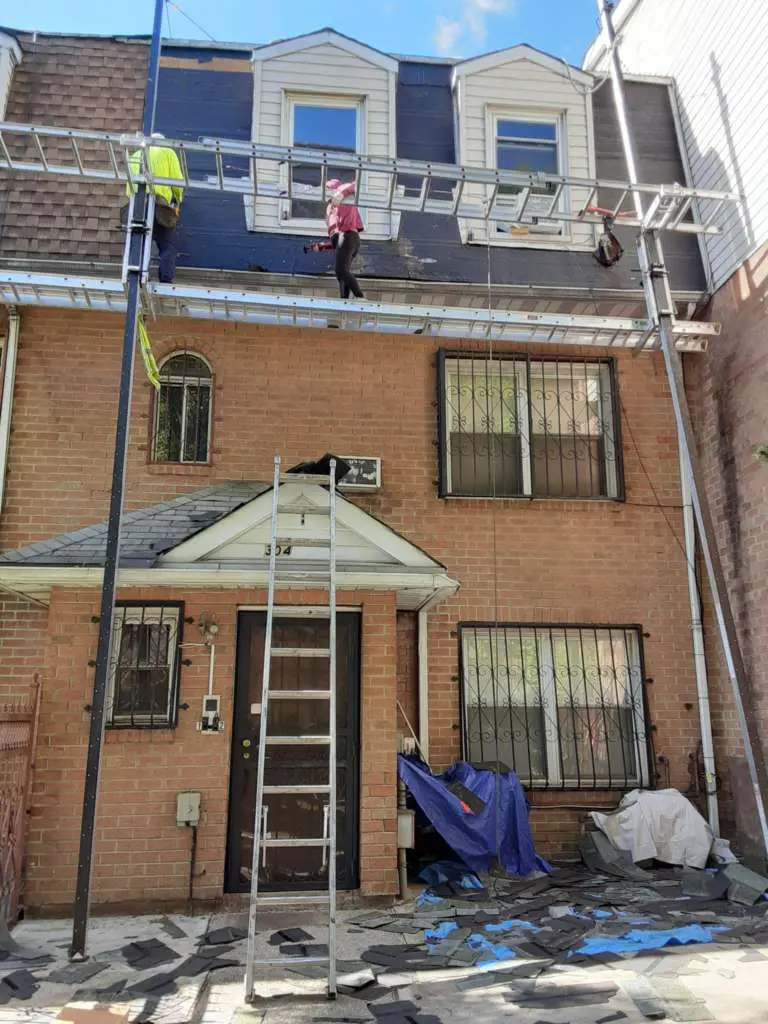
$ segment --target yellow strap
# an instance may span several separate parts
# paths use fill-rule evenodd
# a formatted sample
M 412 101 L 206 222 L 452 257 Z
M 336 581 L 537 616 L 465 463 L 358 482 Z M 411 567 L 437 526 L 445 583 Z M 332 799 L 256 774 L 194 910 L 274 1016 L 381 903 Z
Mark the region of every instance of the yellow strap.
M 149 381 L 156 390 L 160 391 L 160 385 L 159 370 L 151 348 L 149 336 L 142 318 L 138 317 L 138 335 L 141 353 L 147 377 Z

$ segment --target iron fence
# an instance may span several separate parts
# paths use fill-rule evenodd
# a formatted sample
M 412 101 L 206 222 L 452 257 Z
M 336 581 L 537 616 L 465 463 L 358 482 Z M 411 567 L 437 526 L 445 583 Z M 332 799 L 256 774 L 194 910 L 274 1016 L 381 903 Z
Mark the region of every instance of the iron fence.
M 0 911 L 1 919 L 10 924 L 17 920 L 22 901 L 27 831 L 27 816 L 34 761 L 40 700 L 40 685 L 36 678 L 28 700 L 0 706 Z

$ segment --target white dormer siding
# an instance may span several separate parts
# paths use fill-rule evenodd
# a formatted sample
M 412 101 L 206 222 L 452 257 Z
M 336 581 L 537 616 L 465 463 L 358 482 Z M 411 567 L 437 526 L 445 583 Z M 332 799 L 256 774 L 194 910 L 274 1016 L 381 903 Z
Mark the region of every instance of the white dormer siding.
M 396 156 L 395 140 L 397 60 L 330 31 L 324 31 L 255 50 L 253 54 L 254 81 L 253 138 L 260 143 L 289 146 L 301 141 L 293 135 L 298 126 L 311 122 L 311 110 L 317 110 L 348 144 L 353 130 L 352 144 L 359 153 L 386 158 Z M 281 198 L 259 196 L 251 208 L 249 222 L 253 230 L 282 232 L 315 237 L 324 233 L 321 208 Z M 397 234 L 398 219 L 388 211 L 361 210 L 367 236 L 387 239 Z M 285 192 L 288 184 L 288 168 L 280 169 L 273 161 L 257 164 L 258 181 Z M 366 189 L 386 195 L 388 178 L 371 176 L 363 182 Z M 294 196 L 302 193 L 294 188 Z
M 0 120 L 4 120 L 10 91 L 14 68 L 21 62 L 21 50 L 16 40 L 12 37 L 4 33 L 0 33 Z
M 555 137 L 557 145 L 556 173 L 586 177 L 595 176 L 595 164 L 592 130 L 591 76 L 522 44 L 502 52 L 464 61 L 456 65 L 453 82 L 457 127 L 457 162 L 467 165 L 497 167 L 497 128 L 508 133 L 513 125 L 540 137 L 548 144 Z M 491 225 L 492 244 L 555 249 L 594 249 L 594 230 L 588 225 L 563 224 L 559 227 L 551 222 L 543 226 L 513 227 L 502 232 Z M 462 240 L 487 244 L 486 224 L 480 221 L 461 221 Z M 486 199 L 486 188 L 477 186 L 466 190 L 466 198 Z M 588 196 L 573 189 L 570 201 L 572 206 Z

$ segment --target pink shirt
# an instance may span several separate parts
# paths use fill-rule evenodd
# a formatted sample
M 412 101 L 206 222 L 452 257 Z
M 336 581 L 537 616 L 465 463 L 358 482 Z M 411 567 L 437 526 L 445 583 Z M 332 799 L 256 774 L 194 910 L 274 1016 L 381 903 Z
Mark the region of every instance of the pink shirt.
M 326 208 L 326 222 L 329 236 L 350 231 L 362 231 L 364 227 L 357 206 L 341 204 L 336 206 L 329 202 Z M 355 194 L 355 182 L 350 182 L 342 185 L 336 192 L 345 197 Z

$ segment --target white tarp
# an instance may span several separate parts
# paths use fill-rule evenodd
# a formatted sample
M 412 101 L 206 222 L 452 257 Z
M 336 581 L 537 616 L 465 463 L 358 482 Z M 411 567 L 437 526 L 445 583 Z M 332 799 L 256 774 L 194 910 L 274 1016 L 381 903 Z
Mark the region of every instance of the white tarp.
M 713 837 L 707 822 L 681 793 L 673 788 L 659 791 L 633 790 L 624 797 L 615 811 L 610 813 L 591 812 L 591 817 L 596 825 L 618 849 L 629 852 L 635 863 L 654 858 L 666 863 L 704 869 L 712 846 Z

